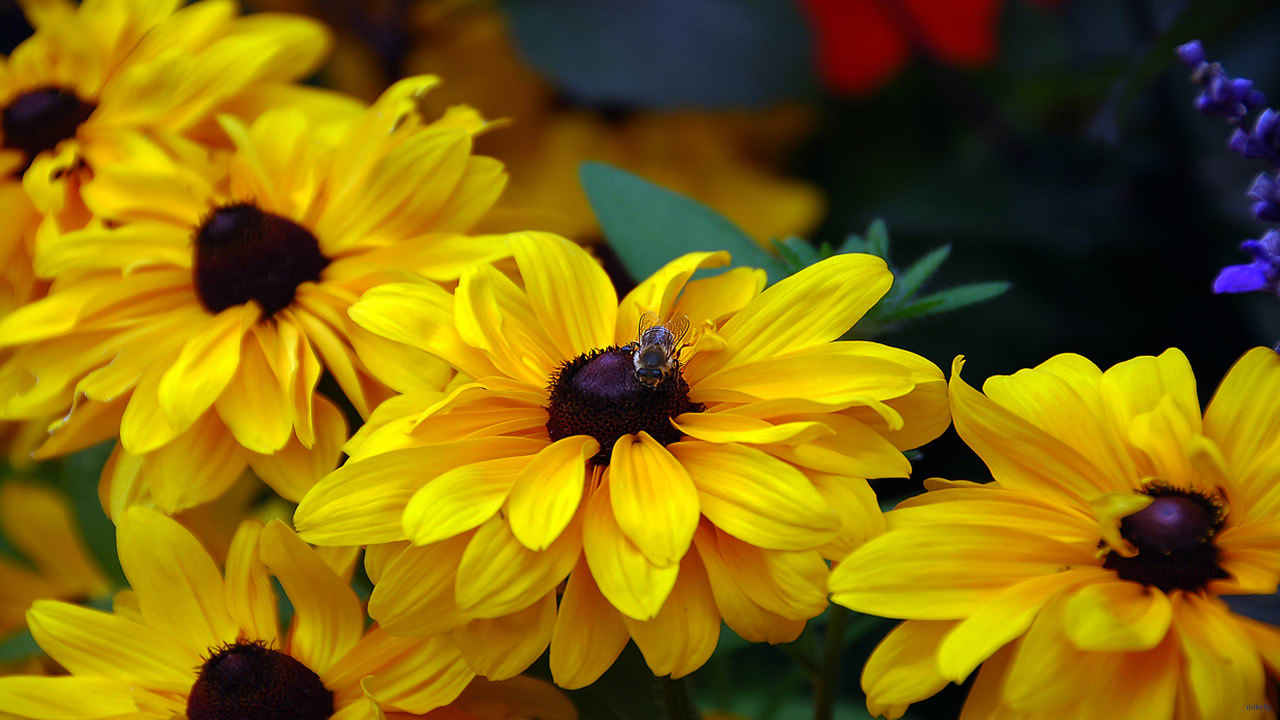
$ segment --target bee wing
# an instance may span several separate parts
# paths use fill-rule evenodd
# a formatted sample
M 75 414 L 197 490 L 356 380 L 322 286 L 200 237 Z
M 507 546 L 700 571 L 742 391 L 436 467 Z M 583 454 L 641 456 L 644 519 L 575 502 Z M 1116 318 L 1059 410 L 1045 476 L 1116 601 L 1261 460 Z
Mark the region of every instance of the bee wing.
M 687 315 L 683 314 L 678 314 L 670 319 L 665 325 L 674 338 L 674 346 L 679 347 L 689 331 L 691 323 Z
M 656 313 L 651 311 L 647 311 L 642 314 L 639 320 L 636 338 L 640 340 L 646 331 L 653 327 L 657 324 L 658 317 Z

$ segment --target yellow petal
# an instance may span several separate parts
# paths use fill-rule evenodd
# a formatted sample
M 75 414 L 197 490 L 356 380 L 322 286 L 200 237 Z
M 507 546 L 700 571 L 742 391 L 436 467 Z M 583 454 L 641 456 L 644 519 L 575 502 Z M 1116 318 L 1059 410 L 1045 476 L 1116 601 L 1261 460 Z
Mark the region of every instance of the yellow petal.
M 893 279 L 882 258 L 863 254 L 841 254 L 819 262 L 773 285 L 749 303 L 721 328 L 720 334 L 728 344 L 732 366 L 773 357 L 835 340 L 853 326 L 889 289 Z M 824 312 L 813 312 L 814 307 L 822 307 Z
M 936 653 L 944 638 L 957 623 L 949 621 L 906 621 L 897 626 L 876 647 L 868 659 L 862 671 L 861 686 L 866 694 L 868 707 L 873 714 L 882 713 L 894 718 L 901 716 L 908 705 L 926 699 L 941 690 L 948 682 L 938 671 Z
M 72 513 L 69 499 L 48 488 L 27 483 L 12 481 L 0 485 L 0 524 L 7 539 L 35 564 L 44 578 L 53 582 L 68 596 L 82 595 L 96 597 L 106 593 L 111 586 L 90 555 Z
M 769 549 L 807 549 L 819 546 L 833 538 L 840 525 L 839 518 L 805 476 L 793 467 L 756 449 L 736 444 L 718 445 L 697 441 L 675 443 L 667 448 L 684 465 L 697 489 L 702 513 L 718 527 L 746 542 Z
M 732 269 L 712 277 L 694 280 L 686 285 L 675 306 L 674 313 L 687 315 L 695 328 L 707 321 L 719 324 L 723 319 L 735 314 L 761 293 L 767 283 L 767 275 L 763 269 L 741 267 Z
M 1150 470 L 1143 474 L 1152 475 L 1178 487 L 1196 487 L 1199 478 L 1189 456 L 1193 438 L 1198 437 L 1184 416 L 1177 408 L 1171 395 L 1159 399 L 1154 409 L 1132 418 L 1129 430 L 1129 439 L 1147 458 Z
M 143 221 L 116 228 L 91 227 L 50 237 L 50 242 L 41 243 L 35 266 L 37 273 L 44 277 L 55 277 L 75 271 L 118 269 L 126 272 L 150 265 L 189 267 L 193 261 L 189 238 L 181 227 L 165 223 Z
M 998 482 L 1011 489 L 1055 494 L 1082 506 L 1099 494 L 1129 488 L 1128 479 L 1107 477 L 1081 453 L 976 391 L 960 378 L 964 357 L 957 357 L 953 364 L 950 386 L 953 420 L 957 433 L 982 459 Z
M 528 676 L 522 676 L 494 683 L 480 678 L 470 684 L 453 706 L 462 713 L 477 713 L 481 715 L 492 708 L 494 712 L 521 713 L 539 720 L 578 720 L 578 713 L 574 705 L 565 694 L 548 682 Z
M 300 501 L 307 491 L 323 477 L 337 467 L 342 454 L 342 448 L 348 434 L 346 420 L 341 411 L 327 398 L 319 396 L 314 399 L 314 414 L 315 434 L 313 446 L 306 449 L 295 435 L 280 450 L 269 455 L 249 454 L 248 461 L 255 473 L 282 497 L 293 502 Z
M 121 565 L 138 599 L 142 612 L 148 623 L 171 637 L 173 642 L 198 656 L 223 643 L 235 641 L 239 626 L 227 611 L 223 578 L 212 558 L 193 535 L 175 521 L 149 508 L 133 507 L 121 518 L 117 527 L 117 542 Z
M 614 343 L 620 345 L 636 341 L 639 319 L 644 312 L 654 312 L 659 318 L 666 319 L 672 315 L 676 302 L 695 271 L 702 268 L 724 267 L 730 261 L 730 254 L 724 251 L 687 253 L 669 262 L 648 278 L 642 281 L 624 297 L 618 307 Z M 695 328 L 701 318 L 689 317 Z
M 1116 651 L 1146 650 L 1155 647 L 1164 639 L 1172 618 L 1172 606 L 1164 592 L 1132 582 L 1119 581 L 1094 584 L 1075 592 L 1068 600 L 1064 608 L 1065 633 L 1076 646 L 1083 650 Z
M 1259 399 L 1280 396 L 1280 356 L 1270 348 L 1259 347 L 1246 352 L 1225 376 L 1206 409 L 1203 422 L 1205 434 L 1216 441 L 1226 459 L 1231 473 L 1241 487 L 1238 492 L 1247 493 L 1232 513 L 1241 512 L 1251 517 L 1257 516 L 1251 509 L 1255 499 L 1263 497 L 1275 487 L 1272 474 L 1264 471 L 1280 462 L 1280 408 Z
M 815 487 L 829 506 L 836 512 L 840 519 L 840 530 L 832 541 L 819 549 L 825 558 L 842 559 L 870 538 L 882 533 L 887 526 L 875 493 L 865 479 L 818 473 L 811 473 L 810 477 Z
M 617 524 L 623 533 L 651 563 L 660 567 L 677 564 L 689 547 L 700 516 L 697 491 L 683 466 L 659 443 L 642 430 L 638 435 L 624 435 L 615 442 L 609 467 L 609 485 L 611 505 Z
M 259 551 L 262 561 L 280 582 L 294 607 L 289 652 L 315 672 L 322 673 L 340 659 L 360 638 L 364 630 L 363 613 L 359 601 L 346 582 L 331 570 L 322 558 L 303 542 L 282 522 L 274 520 L 263 531 Z
M 551 671 L 556 684 L 567 689 L 577 689 L 594 683 L 615 661 L 628 641 L 629 635 L 621 616 L 601 593 L 593 580 L 585 559 L 580 559 L 567 583 L 555 622 L 551 643 L 550 658 Z
M 806 443 L 771 445 L 761 448 L 779 458 L 815 471 L 851 475 L 856 477 L 871 478 L 908 477 L 911 472 L 910 463 L 903 454 L 882 435 L 861 422 L 841 414 L 804 416 L 804 419 L 819 421 L 835 431 L 833 436 L 818 438 Z
M 536 386 L 543 386 L 560 363 L 586 350 L 581 348 L 565 355 L 530 306 L 532 299 L 512 281 L 492 266 L 485 265 L 474 268 L 461 277 L 454 295 L 454 320 L 457 331 L 462 340 L 469 345 L 487 352 L 489 361 L 506 376 Z
M 214 412 L 208 412 L 171 442 L 141 457 L 139 472 L 157 506 L 167 513 L 175 513 L 207 502 L 221 495 L 239 478 L 246 468 L 248 453 L 239 446 Z
M 480 526 L 466 547 L 457 571 L 455 591 L 459 608 L 475 617 L 499 617 L 525 608 L 537 601 L 562 582 L 575 565 L 582 546 L 581 520 L 577 517 L 552 545 L 542 552 L 531 551 L 517 540 L 503 518 L 495 517 Z
M 170 636 L 155 628 L 124 617 L 59 601 L 38 600 L 28 612 L 28 624 L 33 636 L 43 649 L 63 667 L 73 674 L 111 678 L 126 683 L 137 683 L 151 688 L 181 692 L 188 690 L 192 681 L 191 668 L 199 664 L 200 655 L 175 643 Z
M 179 428 L 185 428 L 210 407 L 234 376 L 240 360 L 242 339 L 252 324 L 257 321 L 260 311 L 256 304 L 249 303 L 224 310 L 215 316 L 185 343 L 178 357 L 161 378 L 158 389 L 160 406 L 172 424 Z
M 713 653 L 719 638 L 721 621 L 706 574 L 697 553 L 687 553 L 679 568 L 679 577 L 662 609 L 653 619 L 641 622 L 624 616 L 624 621 L 651 671 L 658 676 L 682 677 L 701 667 Z
M 1125 557 L 1132 557 L 1138 554 L 1138 549 L 1121 534 L 1120 524 L 1123 519 L 1145 508 L 1154 501 L 1154 497 L 1136 492 L 1116 492 L 1099 496 L 1093 499 L 1090 504 L 1096 518 L 1102 538 L 1110 548 Z
M 377 286 L 367 291 L 348 311 L 351 318 L 360 326 L 382 337 L 420 349 L 443 359 L 471 377 L 483 377 L 493 375 L 497 372 L 485 354 L 465 342 L 454 327 L 453 318 L 454 297 L 435 283 L 417 283 L 390 283 Z
M 1233 620 L 1229 609 L 1217 598 L 1203 598 L 1196 595 L 1181 594 L 1173 600 L 1175 618 L 1172 624 L 1183 654 L 1183 682 L 1202 718 L 1230 717 L 1240 714 L 1240 707 L 1266 704 L 1265 676 L 1261 662 L 1248 637 Z
M 545 445 L 545 441 L 512 437 L 460 441 L 448 445 L 400 450 L 345 464 L 316 484 L 300 502 L 294 516 L 294 526 L 305 540 L 316 544 L 333 545 L 369 544 L 407 539 L 403 529 L 403 511 L 413 493 L 431 478 L 454 467 L 497 457 L 534 454 Z
M 140 476 L 144 458 L 126 452 L 121 445 L 117 444 L 101 471 L 98 489 L 99 500 L 107 516 L 118 523 L 128 508 L 150 502 L 149 489 Z
M 802 348 L 777 357 L 768 356 L 749 363 L 736 362 L 699 379 L 688 378 L 692 385 L 690 397 L 699 402 L 748 402 L 754 399 L 766 400 L 800 398 L 838 406 L 848 406 L 867 400 L 885 400 L 905 395 L 913 389 L 916 381 L 910 368 L 888 360 L 865 353 L 862 345 L 856 343 L 834 342 Z
M 660 567 L 651 563 L 639 549 L 627 538 L 615 520 L 609 498 L 611 478 L 607 480 L 591 494 L 587 504 L 582 537 L 584 553 L 596 585 L 612 605 L 625 615 L 644 620 L 655 617 L 674 586 L 680 567 L 679 563 Z
M 560 358 L 568 359 L 589 350 L 612 345 L 618 302 L 612 284 L 602 267 L 580 246 L 565 239 L 548 233 L 514 233 L 509 239 L 533 313 L 554 342 Z
M 462 555 L 470 539 L 469 533 L 426 546 L 407 546 L 387 561 L 380 572 L 369 600 L 369 614 L 384 628 L 396 634 L 428 635 L 445 631 L 465 622 L 455 599 L 455 581 Z
M 774 443 L 799 444 L 834 435 L 835 431 L 820 422 L 785 422 L 774 424 L 751 416 L 735 414 L 731 411 L 719 412 L 702 412 L 682 414 L 671 422 L 683 433 L 695 438 L 715 443 L 740 442 L 750 444 L 767 444 Z
M 599 451 L 599 443 L 590 435 L 575 435 L 554 442 L 539 451 L 520 472 L 506 500 L 506 513 L 511 533 L 530 550 L 543 550 L 550 546 L 566 528 L 576 513 L 581 502 L 586 473 L 587 460 Z
M 259 556 L 259 546 L 263 528 L 262 523 L 255 520 L 243 520 L 238 527 L 227 555 L 225 578 L 228 611 L 246 637 L 275 644 L 279 634 L 277 611 L 277 598 L 268 573 Z
M 240 351 L 239 364 L 234 374 L 216 401 L 217 413 L 240 444 L 254 453 L 269 454 L 281 449 L 293 434 L 293 415 L 292 398 L 288 396 L 288 386 L 281 386 L 259 340 L 251 334 L 245 338 Z
M 828 567 L 816 551 L 786 551 L 764 550 L 736 539 L 722 532 L 716 532 L 717 544 L 726 569 L 751 600 L 769 612 L 790 620 L 806 620 L 820 614 L 827 606 Z
M 143 454 L 154 450 L 171 441 L 184 430 L 170 421 L 160 406 L 158 391 L 161 378 L 165 371 L 165 365 L 154 363 L 139 379 L 122 416 L 120 428 L 120 445 L 132 454 Z
M 790 620 L 765 609 L 752 599 L 739 583 L 736 575 L 729 567 L 722 555 L 716 539 L 716 534 L 709 524 L 703 523 L 694 537 L 695 546 L 706 571 L 716 605 L 726 624 L 737 634 L 750 642 L 767 642 L 774 644 L 794 641 L 802 631 L 805 624 L 803 620 Z M 823 603 L 826 599 L 824 582 L 823 593 Z
M 1070 546 L 1032 532 L 995 527 L 936 524 L 898 528 L 867 542 L 833 570 L 829 582 L 833 601 L 861 612 L 908 619 L 954 619 L 968 617 L 983 607 L 1005 588 L 1023 580 L 1057 573 L 1074 566 L 1096 567 L 1092 547 Z
M 14 675 L 0 678 L 0 707 L 16 715 L 43 720 L 63 720 L 67 718 L 103 718 L 121 716 L 137 711 L 132 690 L 127 684 L 99 678 L 70 676 L 52 677 Z
M 497 618 L 473 620 L 453 630 L 450 636 L 455 640 L 473 671 L 489 680 L 503 680 L 517 676 L 539 658 L 550 642 L 556 618 L 556 599 L 554 591 L 524 610 Z
M 474 463 L 452 469 L 429 481 L 413 495 L 404 511 L 404 530 L 410 541 L 417 545 L 428 545 L 454 536 L 476 527 L 496 514 L 506 500 L 517 478 L 531 461 L 526 455 L 512 458 L 502 458 Z
M 453 702 L 475 676 L 456 646 L 444 636 L 416 641 L 412 650 L 397 658 L 398 662 L 388 663 L 361 683 L 365 691 L 385 707 L 404 710 L 409 713 L 423 714 Z
M 1113 575 L 1102 568 L 1088 567 L 1031 578 L 1014 584 L 995 595 L 955 627 L 938 648 L 938 668 L 942 675 L 953 682 L 962 683 L 975 668 L 1007 643 L 1020 636 L 1031 624 L 1043 605 L 1058 593 L 1084 582 L 1104 582 Z
M 1170 348 L 1157 357 L 1142 356 L 1120 363 L 1105 371 L 1100 382 L 1100 391 L 1107 413 L 1117 428 L 1126 428 L 1136 416 L 1154 409 L 1163 397 L 1169 396 L 1177 413 L 1194 434 L 1201 433 L 1201 413 L 1194 374 L 1185 355 L 1177 348 Z

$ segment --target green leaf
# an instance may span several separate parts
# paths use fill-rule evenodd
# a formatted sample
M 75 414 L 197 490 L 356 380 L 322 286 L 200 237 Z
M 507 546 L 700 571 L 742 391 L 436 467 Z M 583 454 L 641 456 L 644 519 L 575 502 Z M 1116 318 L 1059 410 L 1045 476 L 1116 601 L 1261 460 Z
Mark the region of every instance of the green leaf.
M 786 275 L 784 265 L 764 250 L 749 236 L 725 218 L 704 205 L 620 169 L 602 163 L 586 162 L 580 168 L 580 178 L 591 205 L 610 244 L 634 279 L 641 281 L 670 261 L 688 252 L 725 249 L 731 253 L 733 266 L 743 265 L 765 269 L 771 283 Z
M 895 279 L 892 291 L 895 296 L 907 298 L 911 296 L 919 290 L 930 277 L 934 274 L 950 255 L 951 247 L 949 243 L 932 251 L 919 259 L 903 272 L 899 273 Z
M 878 218 L 872 221 L 868 228 L 865 240 L 868 248 L 867 252 L 879 256 L 888 262 L 889 258 L 889 245 L 890 243 L 887 225 L 882 219 Z
M 795 237 L 788 237 L 783 240 L 772 240 L 773 245 L 779 256 L 787 267 L 788 271 L 794 273 L 819 261 L 823 258 L 814 246 L 804 239 Z
M 24 628 L 0 639 L 0 663 L 6 664 L 19 662 L 26 659 L 40 655 L 42 651 L 35 641 L 29 630 Z
M 894 320 L 909 319 L 925 315 L 943 313 L 996 297 L 1007 291 L 1011 286 L 1010 282 L 1000 281 L 964 285 L 929 295 L 918 299 L 894 313 Z

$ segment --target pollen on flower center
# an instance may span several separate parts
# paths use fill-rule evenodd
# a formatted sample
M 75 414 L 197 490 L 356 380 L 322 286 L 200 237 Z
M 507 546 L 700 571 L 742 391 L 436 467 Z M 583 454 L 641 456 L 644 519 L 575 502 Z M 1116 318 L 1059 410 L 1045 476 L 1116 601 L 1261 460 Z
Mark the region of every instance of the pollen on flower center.
M 564 364 L 553 377 L 550 386 L 547 429 L 552 441 L 575 435 L 591 435 L 599 442 L 600 450 L 591 460 L 597 465 L 608 465 L 614 442 L 623 435 L 645 431 L 663 445 L 678 441 L 683 435 L 669 421 L 682 413 L 701 410 L 702 406 L 687 399 L 689 387 L 677 369 L 652 388 L 645 386 L 636 378 L 632 347 L 611 347 L 584 354 Z
M 96 105 L 84 101 L 71 91 L 56 87 L 46 87 L 28 91 L 13 99 L 2 111 L 3 147 L 23 152 L 25 160 L 19 172 L 20 176 L 39 153 L 53 149 L 63 140 L 74 137 L 78 128 L 96 109 Z
M 1219 551 L 1213 541 L 1224 520 L 1225 513 L 1222 505 L 1212 499 L 1195 493 L 1162 486 L 1154 486 L 1145 491 L 1155 499 L 1146 508 L 1122 519 L 1120 526 L 1121 534 L 1139 550 L 1137 556 L 1126 558 L 1113 551 L 1106 556 L 1104 567 L 1114 570 L 1121 578 L 1157 587 L 1166 592 L 1176 589 L 1201 590 L 1210 580 L 1229 577 L 1219 564 Z
M 289 655 L 269 648 L 263 643 L 242 641 L 215 650 L 202 667 L 188 697 L 187 716 L 190 720 L 327 720 L 334 712 L 333 694 L 323 684 L 317 674 Z
M 258 302 L 268 317 L 292 303 L 300 283 L 317 280 L 329 261 L 321 252 L 316 238 L 311 232 L 289 219 L 265 212 L 249 203 L 239 203 L 218 208 L 206 218 L 196 233 L 194 270 L 196 291 L 204 307 L 213 313 L 254 300 Z

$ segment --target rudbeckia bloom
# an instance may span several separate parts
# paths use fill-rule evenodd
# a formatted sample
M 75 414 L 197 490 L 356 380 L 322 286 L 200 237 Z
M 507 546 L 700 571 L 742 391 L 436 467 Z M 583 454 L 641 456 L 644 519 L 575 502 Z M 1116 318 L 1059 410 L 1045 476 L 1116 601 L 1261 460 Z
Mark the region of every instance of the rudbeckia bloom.
M 428 124 L 416 112 L 417 97 L 436 82 L 424 76 L 401 81 L 358 117 L 327 123 L 296 109 L 272 109 L 247 126 L 229 115 L 219 118 L 236 149 L 228 154 L 186 153 L 180 160 L 142 145 L 133 161 L 100 167 L 82 193 L 96 220 L 86 228 L 46 238 L 35 261 L 41 274 L 63 277 L 49 296 L 0 319 L 0 344 L 18 347 L 0 371 L 4 413 L 12 417 L 55 411 L 75 403 L 36 455 L 54 455 L 119 434 L 121 441 L 104 470 L 101 494 L 110 514 L 145 497 L 170 514 L 217 497 L 248 465 L 285 498 L 297 500 L 312 481 L 334 466 L 348 431 L 340 411 L 315 390 L 322 371 L 327 369 L 358 411 L 365 413 L 393 388 L 440 387 L 448 372 L 441 362 L 352 326 L 345 312 L 365 288 L 380 280 L 416 271 L 441 281 L 455 278 L 462 267 L 506 251 L 500 240 L 461 235 L 496 199 L 506 178 L 499 162 L 470 154 L 472 136 L 486 124 L 471 110 L 459 107 Z
M 12 676 L 0 678 L 0 707 L 20 717 L 65 720 L 111 717 L 204 720 L 310 720 L 405 717 L 394 713 L 425 713 L 450 703 L 468 687 L 473 675 L 448 638 L 409 639 L 394 637 L 377 627 L 366 628 L 360 602 L 346 580 L 282 523 L 243 522 L 233 541 L 224 574 L 195 537 L 175 521 L 151 509 L 136 507 L 124 514 L 117 529 L 121 563 L 133 589 L 117 594 L 112 613 L 47 599 L 34 603 L 28 613 L 29 628 L 39 645 L 71 674 L 66 676 Z M 294 607 L 289 627 L 281 630 L 271 577 L 279 581 Z
M 863 683 L 871 712 L 899 718 L 907 706 L 965 678 L 981 665 L 961 718 L 1194 718 L 1273 717 L 1267 687 L 1280 673 L 1280 630 L 1232 613 L 1222 595 L 1274 593 L 1280 576 L 1280 487 L 1275 482 L 1280 422 L 1280 355 L 1259 347 L 1246 353 L 1224 379 L 1202 417 L 1194 377 L 1185 356 L 1176 349 L 1120 363 L 1104 372 L 1080 355 L 1058 355 L 1035 368 L 988 379 L 981 394 L 960 379 L 957 358 L 950 385 L 955 429 L 991 470 L 993 484 L 931 480 L 929 492 L 902 503 L 886 515 L 888 532 L 866 543 L 836 567 L 831 576 L 832 601 L 860 611 L 907 620 L 885 638 L 864 668 Z
M 875 256 L 841 254 L 764 289 L 764 272 L 746 267 L 691 282 L 694 270 L 726 264 L 728 253 L 692 253 L 670 263 L 619 302 L 604 272 L 582 248 L 555 236 L 527 233 L 508 236 L 519 282 L 488 264 L 464 272 L 453 296 L 428 282 L 386 284 L 370 291 L 351 309 L 352 318 L 372 332 L 444 358 L 468 378 L 444 392 L 405 394 L 387 401 L 347 446 L 354 459 L 316 485 L 300 503 L 294 522 L 305 539 L 323 545 L 371 544 L 366 561 L 375 584 L 369 612 L 389 631 L 411 633 L 450 629 L 475 670 L 487 676 L 519 672 L 551 645 L 551 669 L 559 685 L 576 688 L 596 680 L 632 637 L 657 675 L 682 676 L 702 665 L 715 647 L 722 618 L 747 640 L 791 640 L 826 605 L 826 557 L 840 556 L 880 527 L 881 515 L 865 478 L 905 477 L 911 469 L 902 451 L 937 437 L 948 424 L 943 376 L 935 365 L 911 353 L 871 342 L 837 341 L 892 284 L 884 262 Z M 642 315 L 690 319 L 689 346 L 653 375 L 654 363 L 634 346 Z

